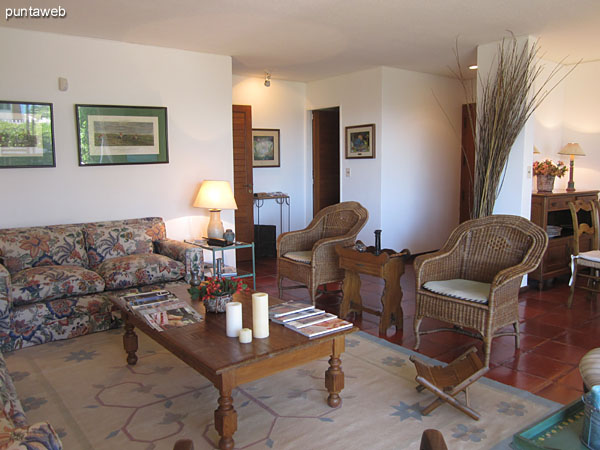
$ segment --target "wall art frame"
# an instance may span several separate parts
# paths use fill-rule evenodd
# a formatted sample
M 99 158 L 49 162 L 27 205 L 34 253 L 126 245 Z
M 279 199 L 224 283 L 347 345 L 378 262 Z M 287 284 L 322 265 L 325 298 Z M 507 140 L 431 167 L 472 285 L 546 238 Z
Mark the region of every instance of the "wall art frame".
M 280 129 L 252 129 L 252 145 L 253 167 L 280 167 Z
M 373 159 L 376 155 L 375 149 L 376 149 L 375 143 L 376 139 L 375 132 L 375 124 L 366 124 L 364 125 L 349 126 L 345 127 L 345 145 L 346 149 L 345 156 L 346 159 Z
M 164 164 L 169 162 L 168 151 L 168 124 L 166 107 L 76 104 L 75 111 L 78 140 L 78 148 L 79 166 L 146 164 Z
M 53 120 L 53 104 L 42 102 L 10 101 L 0 101 L 0 168 L 33 168 L 56 167 Z

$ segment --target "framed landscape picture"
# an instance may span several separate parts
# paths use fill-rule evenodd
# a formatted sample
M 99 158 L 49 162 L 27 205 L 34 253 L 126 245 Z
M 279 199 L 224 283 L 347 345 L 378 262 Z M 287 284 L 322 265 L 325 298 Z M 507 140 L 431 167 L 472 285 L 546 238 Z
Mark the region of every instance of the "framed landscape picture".
M 349 126 L 345 128 L 346 132 L 346 156 L 345 154 L 346 159 L 365 158 L 375 158 L 375 124 L 366 124 L 368 125 Z
M 78 137 L 79 159 L 79 166 L 168 163 L 167 108 L 163 107 L 87 105 L 75 105 Z
M 6 101 L 0 101 L 0 168 L 55 167 L 55 158 L 53 124 L 53 109 L 51 103 Z
M 253 167 L 280 167 L 280 129 L 253 129 L 252 132 L 253 158 Z

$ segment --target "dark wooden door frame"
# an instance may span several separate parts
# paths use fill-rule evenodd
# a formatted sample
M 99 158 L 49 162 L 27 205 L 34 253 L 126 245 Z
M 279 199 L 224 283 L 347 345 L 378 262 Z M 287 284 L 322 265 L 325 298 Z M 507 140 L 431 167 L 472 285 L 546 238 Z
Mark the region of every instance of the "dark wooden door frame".
M 313 201 L 313 217 L 321 208 L 340 202 L 340 141 L 339 118 L 339 107 L 312 110 L 312 173 L 313 187 L 312 191 Z

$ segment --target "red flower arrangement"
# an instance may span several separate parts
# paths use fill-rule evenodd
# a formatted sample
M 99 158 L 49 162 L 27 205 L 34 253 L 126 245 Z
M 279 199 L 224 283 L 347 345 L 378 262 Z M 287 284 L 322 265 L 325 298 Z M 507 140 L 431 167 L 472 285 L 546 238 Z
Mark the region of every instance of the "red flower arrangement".
M 231 295 L 248 289 L 248 286 L 238 278 L 230 277 L 214 277 L 203 281 L 198 287 L 192 286 L 188 290 L 191 296 L 192 300 L 205 300 L 216 297 L 227 295 Z
M 547 159 L 541 162 L 535 161 L 533 164 L 533 171 L 534 175 L 547 175 L 561 177 L 565 174 L 567 170 L 567 166 L 560 160 L 556 165 L 551 159 Z

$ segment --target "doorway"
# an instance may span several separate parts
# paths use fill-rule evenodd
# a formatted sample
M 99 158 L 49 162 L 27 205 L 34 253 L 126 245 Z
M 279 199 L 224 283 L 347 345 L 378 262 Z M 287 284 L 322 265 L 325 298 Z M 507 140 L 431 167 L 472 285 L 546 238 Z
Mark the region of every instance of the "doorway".
M 313 157 L 313 216 L 326 206 L 340 203 L 340 150 L 339 107 L 312 110 L 312 135 Z

